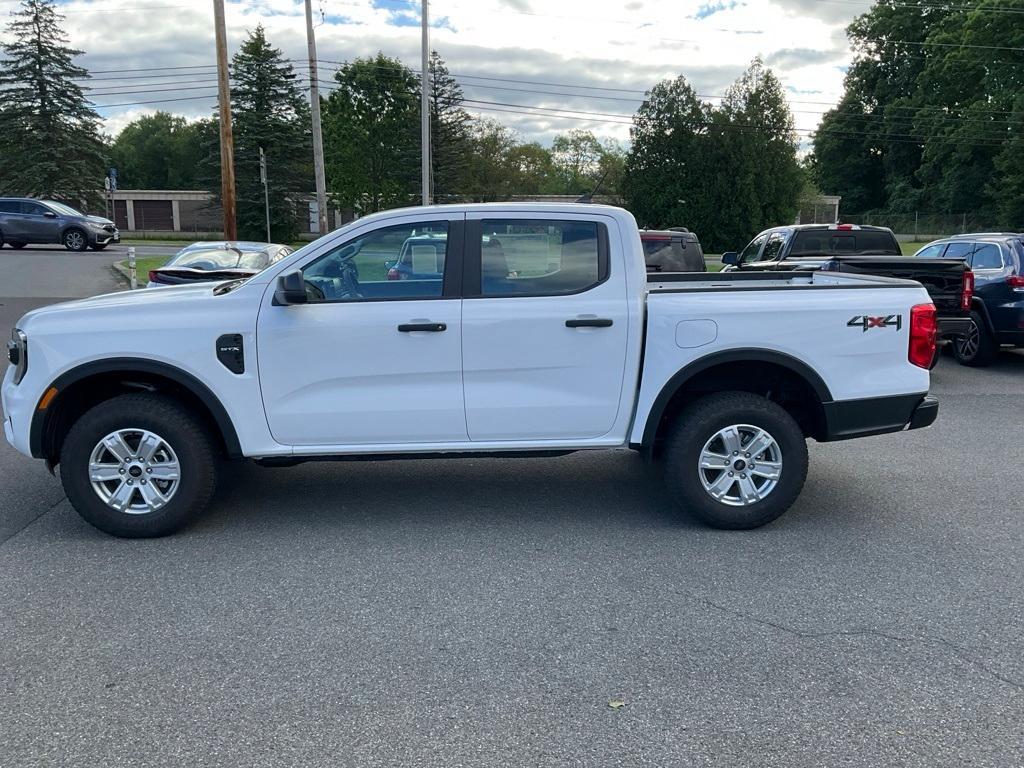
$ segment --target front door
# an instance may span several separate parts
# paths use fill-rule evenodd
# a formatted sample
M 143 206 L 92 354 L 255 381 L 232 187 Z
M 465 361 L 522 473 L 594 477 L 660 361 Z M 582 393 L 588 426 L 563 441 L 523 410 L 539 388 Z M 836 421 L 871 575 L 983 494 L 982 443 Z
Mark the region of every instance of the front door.
M 598 217 L 532 214 L 528 216 L 469 214 L 467 221 L 463 314 L 463 350 L 466 415 L 469 437 L 474 441 L 510 441 L 531 439 L 578 440 L 598 438 L 608 433 L 615 423 L 622 393 L 629 319 L 623 263 L 610 259 L 608 228 Z
M 60 222 L 56 215 L 40 203 L 26 201 L 22 203 L 23 211 L 21 222 L 24 233 L 23 240 L 35 243 L 55 243 L 60 241 Z
M 371 445 L 413 445 L 467 440 L 462 382 L 461 307 L 460 291 L 463 214 L 423 214 L 359 231 L 328 251 L 300 264 L 310 297 L 309 304 L 274 306 L 271 289 L 265 296 L 258 323 L 258 365 L 263 398 L 269 425 L 275 440 L 286 445 L 332 447 Z M 425 249 L 433 247 L 440 275 L 397 274 L 389 269 L 410 239 L 415 239 L 420 259 L 426 259 Z

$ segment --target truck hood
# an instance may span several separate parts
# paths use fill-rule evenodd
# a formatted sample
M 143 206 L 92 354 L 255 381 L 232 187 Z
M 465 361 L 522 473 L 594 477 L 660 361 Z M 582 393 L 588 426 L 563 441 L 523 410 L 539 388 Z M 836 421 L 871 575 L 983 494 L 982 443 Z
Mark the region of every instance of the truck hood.
M 118 319 L 111 322 L 126 322 L 133 314 L 144 313 L 151 316 L 155 313 L 166 314 L 168 325 L 173 325 L 179 312 L 188 312 L 197 302 L 215 300 L 213 291 L 217 284 L 207 282 L 197 284 L 131 291 L 124 291 L 50 305 L 29 312 L 18 322 L 18 327 L 28 332 L 33 324 L 57 315 L 65 316 L 69 313 L 89 314 L 114 309 L 118 312 Z

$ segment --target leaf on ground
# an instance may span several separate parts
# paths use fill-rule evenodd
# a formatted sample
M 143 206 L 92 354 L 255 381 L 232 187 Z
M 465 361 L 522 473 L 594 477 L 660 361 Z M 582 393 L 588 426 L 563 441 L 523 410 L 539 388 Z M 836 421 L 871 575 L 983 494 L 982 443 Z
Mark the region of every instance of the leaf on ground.
M 623 700 L 613 699 L 608 701 L 608 706 L 611 708 L 616 710 L 624 707 L 626 703 Z

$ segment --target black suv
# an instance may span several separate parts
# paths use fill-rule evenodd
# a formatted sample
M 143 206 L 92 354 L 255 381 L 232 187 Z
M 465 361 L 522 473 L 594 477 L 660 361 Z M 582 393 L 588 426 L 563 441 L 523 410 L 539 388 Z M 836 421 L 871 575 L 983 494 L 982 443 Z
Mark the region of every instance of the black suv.
M 27 198 L 0 198 L 0 246 L 5 244 L 17 249 L 31 243 L 52 244 L 63 244 L 69 251 L 84 251 L 88 246 L 100 251 L 111 243 L 117 243 L 120 239 L 119 233 L 113 222 L 108 219 L 84 214 L 60 202 Z
M 682 226 L 663 230 L 641 230 L 640 234 L 648 273 L 669 272 L 706 272 L 707 268 L 703 251 L 697 235 Z
M 1024 346 L 1024 233 L 980 233 L 960 235 L 932 242 L 917 252 L 915 256 L 967 261 L 973 270 L 975 282 L 974 293 L 970 313 L 972 322 L 969 331 L 954 343 L 954 352 L 959 362 L 971 366 L 985 366 L 995 361 L 1000 345 Z

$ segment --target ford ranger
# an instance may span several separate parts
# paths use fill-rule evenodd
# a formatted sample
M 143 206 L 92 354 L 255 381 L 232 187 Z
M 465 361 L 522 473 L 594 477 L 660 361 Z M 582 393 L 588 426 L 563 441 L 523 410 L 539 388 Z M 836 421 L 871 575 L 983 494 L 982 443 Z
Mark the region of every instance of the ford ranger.
M 425 207 L 372 214 L 309 244 L 249 279 L 111 294 L 37 309 L 20 319 L 10 344 L 2 394 L 5 436 L 18 451 L 58 467 L 67 498 L 89 523 L 115 536 L 140 537 L 170 534 L 198 515 L 211 499 L 224 456 L 280 465 L 312 460 L 390 457 L 555 455 L 590 449 L 635 449 L 662 463 L 671 496 L 683 509 L 713 527 L 755 528 L 779 517 L 800 494 L 808 467 L 807 439 L 830 441 L 924 427 L 934 422 L 939 404 L 927 394 L 936 334 L 935 310 L 919 283 L 891 278 L 824 272 L 647 275 L 638 227 L 630 213 L 616 207 L 523 203 Z M 442 273 L 389 281 L 385 266 L 411 237 L 445 243 Z

